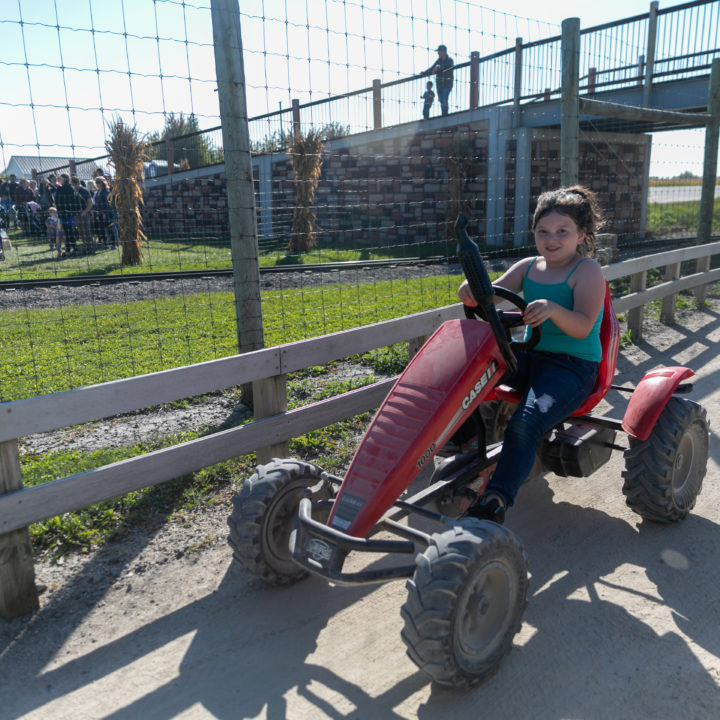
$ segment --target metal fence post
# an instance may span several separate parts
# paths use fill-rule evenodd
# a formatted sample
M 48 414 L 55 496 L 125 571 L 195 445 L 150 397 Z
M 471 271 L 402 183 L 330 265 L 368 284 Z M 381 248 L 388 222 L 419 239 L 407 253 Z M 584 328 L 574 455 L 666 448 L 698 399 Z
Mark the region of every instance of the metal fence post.
M 658 1 L 654 0 L 650 5 L 648 24 L 648 32 L 645 62 L 645 72 L 643 84 L 642 104 L 643 108 L 648 106 L 652 87 L 652 77 L 654 70 L 654 64 L 656 45 Z
M 706 126 L 703 176 L 698 223 L 697 244 L 703 244 L 710 241 L 717 174 L 718 152 L 718 136 L 720 128 L 720 58 L 715 58 L 712 62 L 708 94 L 708 112 L 711 116 L 711 122 Z M 704 305 L 707 286 L 703 285 L 696 288 L 694 292 L 698 305 Z M 710 266 L 710 256 L 696 260 L 696 272 L 702 272 L 708 270 Z
M 566 18 L 562 23 L 561 51 L 562 57 L 561 132 L 561 184 L 566 187 L 577 183 L 579 171 L 579 62 L 580 22 L 579 18 Z
M 472 51 L 470 58 L 470 89 L 469 108 L 472 110 L 477 108 L 479 104 L 479 62 L 480 56 L 478 51 Z

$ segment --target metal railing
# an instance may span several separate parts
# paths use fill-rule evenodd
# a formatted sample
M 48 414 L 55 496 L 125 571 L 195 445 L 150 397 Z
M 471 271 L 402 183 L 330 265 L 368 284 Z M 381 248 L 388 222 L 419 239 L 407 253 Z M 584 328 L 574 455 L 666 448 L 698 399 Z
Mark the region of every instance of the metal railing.
M 580 64 L 581 92 L 589 93 L 642 85 L 649 90 L 655 80 L 664 82 L 708 74 L 712 59 L 720 54 L 720 3 L 716 0 L 697 0 L 662 10 L 653 1 L 649 12 L 582 30 Z M 255 154 L 283 149 L 295 129 L 329 128 L 339 134 L 353 134 L 418 120 L 421 116 L 421 96 L 427 78 L 420 74 L 384 83 L 377 79 L 371 86 L 303 104 L 295 99 L 291 107 L 249 118 L 250 146 Z M 449 101 L 451 113 L 471 108 L 531 102 L 559 96 L 561 85 L 561 39 L 560 35 L 526 44 L 519 37 L 514 47 L 480 58 L 475 52 L 472 60 L 454 65 L 454 85 Z M 209 166 L 223 162 L 221 127 L 216 127 L 155 143 L 152 155 L 166 158 L 169 171 Z M 68 165 L 42 172 L 42 176 L 69 170 Z M 87 161 L 107 165 L 107 155 Z

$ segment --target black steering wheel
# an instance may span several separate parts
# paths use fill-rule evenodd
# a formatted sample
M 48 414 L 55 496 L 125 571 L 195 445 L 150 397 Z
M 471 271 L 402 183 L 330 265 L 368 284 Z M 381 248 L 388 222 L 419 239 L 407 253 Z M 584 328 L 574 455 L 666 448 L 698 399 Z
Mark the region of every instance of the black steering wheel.
M 495 294 L 508 300 L 522 311 L 528 304 L 516 294 L 492 285 L 477 245 L 469 236 L 466 230 L 467 218 L 461 213 L 455 223 L 455 231 L 458 242 L 458 257 L 472 294 L 477 303 L 476 309 L 464 306 L 466 314 L 470 312 L 470 318 L 477 315 L 488 322 L 498 345 L 500 351 L 507 364 L 509 374 L 515 373 L 517 361 L 512 348 L 525 349 L 534 347 L 540 341 L 540 328 L 534 328 L 528 341 L 514 344 L 510 332 L 511 328 L 523 325 L 521 313 L 506 313 L 497 310 L 494 301 Z
M 502 287 L 493 285 L 494 294 L 513 304 L 519 311 L 510 311 L 496 310 L 497 315 L 505 334 L 504 341 L 511 344 L 515 350 L 529 350 L 536 346 L 541 338 L 541 327 L 532 328 L 530 338 L 526 341 L 517 341 L 513 340 L 511 331 L 516 328 L 526 326 L 521 315 L 527 306 L 527 302 L 519 295 Z M 485 308 L 479 305 L 474 307 L 463 305 L 466 318 L 470 319 L 477 318 L 486 321 L 488 320 Z M 500 344 L 500 339 L 495 338 Z

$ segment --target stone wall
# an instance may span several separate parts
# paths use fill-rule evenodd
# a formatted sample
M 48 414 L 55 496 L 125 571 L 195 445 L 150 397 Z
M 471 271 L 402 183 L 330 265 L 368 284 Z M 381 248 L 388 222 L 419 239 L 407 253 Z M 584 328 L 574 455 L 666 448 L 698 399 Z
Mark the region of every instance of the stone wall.
M 488 205 L 489 133 L 487 121 L 450 125 L 444 117 L 441 122 L 428 121 L 332 140 L 326 146 L 315 208 L 320 231 L 319 245 L 338 247 L 379 247 L 439 240 L 449 235 L 449 158 L 461 151 L 469 160 L 463 183 L 463 209 L 471 216 L 478 240 L 485 240 L 485 219 Z M 606 229 L 623 237 L 641 234 L 644 229 L 644 207 L 650 151 L 650 136 L 582 132 L 580 146 L 580 182 L 596 191 L 611 223 Z M 144 215 L 145 228 L 150 236 L 229 237 L 224 165 L 146 181 Z M 503 180 L 500 187 L 501 236 L 492 241 L 505 247 L 528 241 L 529 223 L 516 224 L 516 171 L 523 162 L 525 175 L 526 213 L 531 213 L 540 192 L 560 185 L 560 139 L 558 130 L 534 128 L 531 132 L 531 158 L 517 157 L 519 145 L 514 131 L 507 132 L 499 146 L 503 155 Z M 291 226 L 295 195 L 293 175 L 285 152 L 254 158 L 260 246 L 286 246 Z

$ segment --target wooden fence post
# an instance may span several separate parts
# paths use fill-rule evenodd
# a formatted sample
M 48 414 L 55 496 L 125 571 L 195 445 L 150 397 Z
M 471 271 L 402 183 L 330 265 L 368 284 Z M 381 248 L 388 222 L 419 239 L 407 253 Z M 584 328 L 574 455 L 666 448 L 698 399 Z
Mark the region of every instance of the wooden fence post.
M 668 324 L 674 320 L 675 300 L 678 295 L 674 293 L 666 296 L 662 299 L 661 314 L 661 321 Z M 663 280 L 666 282 L 677 280 L 680 276 L 680 263 L 674 263 L 666 266 Z
M 287 396 L 286 375 L 278 375 L 261 380 L 253 381 L 253 388 L 254 418 L 259 419 L 287 411 Z M 274 457 L 289 457 L 289 440 L 269 446 L 256 449 L 257 464 L 264 464 L 268 462 Z
M 579 69 L 580 23 L 579 18 L 566 18 L 562 23 L 561 53 L 562 57 L 561 127 L 561 184 L 566 187 L 573 185 L 578 182 L 579 167 Z
M 594 94 L 596 89 L 597 75 L 597 69 L 594 67 L 590 67 L 588 73 L 588 79 L 587 90 L 588 94 Z
M 223 143 L 234 294 L 238 349 L 242 353 L 263 348 L 264 342 L 262 309 L 260 293 L 259 253 L 257 237 L 255 196 L 248 124 L 244 63 L 239 6 L 237 0 L 210 0 L 213 35 L 213 42 Z M 252 386 L 248 383 L 243 386 L 243 397 L 252 406 Z
M 9 619 L 31 612 L 39 606 L 29 534 L 27 527 L 4 534 L 0 534 L 0 616 Z M 0 495 L 21 489 L 22 482 L 17 443 L 16 439 L 0 442 Z
M 430 336 L 429 335 L 419 336 L 420 337 L 413 338 L 408 341 L 408 362 L 412 359 L 426 342 Z
M 641 306 L 630 309 L 627 316 L 627 325 L 633 342 L 642 338 L 642 323 L 644 311 L 644 306 Z M 631 284 L 630 289 L 631 293 L 638 292 L 646 289 L 647 281 L 647 274 L 645 270 L 641 272 L 631 275 Z

